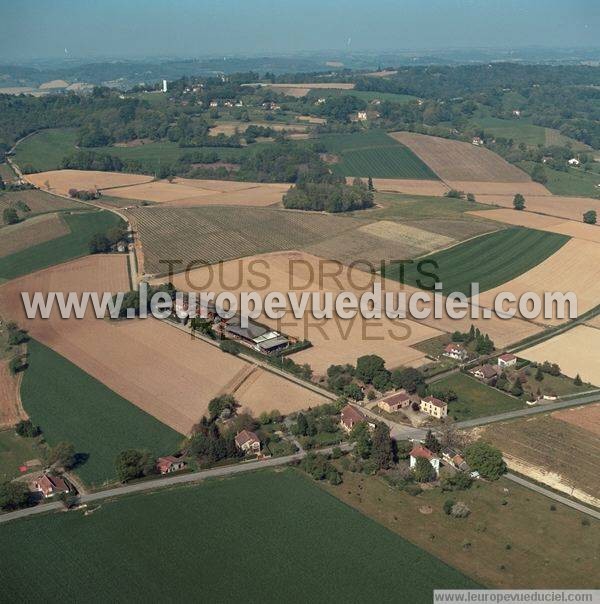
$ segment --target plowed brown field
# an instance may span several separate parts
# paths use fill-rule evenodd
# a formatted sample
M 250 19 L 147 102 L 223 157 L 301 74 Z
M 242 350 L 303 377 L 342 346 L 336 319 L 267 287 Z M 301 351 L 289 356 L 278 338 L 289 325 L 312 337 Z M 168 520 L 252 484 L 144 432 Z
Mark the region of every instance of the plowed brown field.
M 436 173 L 443 181 L 473 181 L 530 183 L 531 179 L 527 174 L 509 163 L 496 154 L 484 148 L 468 143 L 408 132 L 398 132 L 389 134 L 398 141 L 408 147 Z
M 32 336 L 62 355 L 119 394 L 164 423 L 185 434 L 207 410 L 208 402 L 247 365 L 244 361 L 225 353 L 162 322 L 152 319 L 139 319 L 116 322 L 94 318 L 89 311 L 84 319 L 62 320 L 55 311 L 48 320 L 29 320 L 24 317 L 20 300 L 20 291 L 104 292 L 127 291 L 129 287 L 125 257 L 94 255 L 14 280 L 0 287 L 0 308 L 5 316 L 18 320 Z M 260 383 L 249 387 L 240 401 L 257 413 L 275 408 L 288 412 L 324 402 L 324 398 L 276 376 L 262 381 L 273 386 L 273 395 Z

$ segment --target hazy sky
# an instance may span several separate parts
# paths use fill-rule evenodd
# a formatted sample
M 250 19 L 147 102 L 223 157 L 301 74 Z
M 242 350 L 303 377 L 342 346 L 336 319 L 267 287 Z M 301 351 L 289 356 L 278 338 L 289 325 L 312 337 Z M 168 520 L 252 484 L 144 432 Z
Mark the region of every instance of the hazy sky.
M 347 49 L 349 37 L 351 50 L 386 50 L 462 47 L 600 46 L 600 0 L 287 0 L 20 0 L 0 0 L 2 4 L 0 23 L 0 63 L 13 58 L 55 57 L 63 55 L 65 46 L 73 57 L 162 55 L 183 56 L 242 53 L 274 53 L 304 50 Z

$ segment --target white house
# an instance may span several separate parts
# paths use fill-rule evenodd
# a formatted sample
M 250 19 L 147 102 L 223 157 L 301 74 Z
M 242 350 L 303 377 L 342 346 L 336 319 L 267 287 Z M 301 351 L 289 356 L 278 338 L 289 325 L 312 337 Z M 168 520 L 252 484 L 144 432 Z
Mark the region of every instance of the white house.
M 480 137 L 473 137 L 472 142 L 473 145 L 478 146 L 483 146 L 484 142 L 482 138 Z
M 514 354 L 507 353 L 498 357 L 498 366 L 504 368 L 515 366 L 517 362 L 517 358 Z
M 512 112 L 513 116 L 518 117 L 522 116 L 521 115 L 521 111 L 517 109 L 514 109 Z
M 413 447 L 410 453 L 410 468 L 414 469 L 417 463 L 417 458 L 422 458 L 427 459 L 434 469 L 437 475 L 439 475 L 440 465 L 440 459 L 431 451 L 426 447 L 422 445 L 418 444 Z
M 580 164 L 580 160 L 576 158 L 570 158 L 567 163 L 572 166 L 579 166 Z
M 367 116 L 367 112 L 365 111 L 358 111 L 357 114 L 357 120 L 361 121 L 365 121 L 368 119 Z
M 444 350 L 443 355 L 453 359 L 461 361 L 465 360 L 468 355 L 466 350 L 461 343 L 449 343 Z

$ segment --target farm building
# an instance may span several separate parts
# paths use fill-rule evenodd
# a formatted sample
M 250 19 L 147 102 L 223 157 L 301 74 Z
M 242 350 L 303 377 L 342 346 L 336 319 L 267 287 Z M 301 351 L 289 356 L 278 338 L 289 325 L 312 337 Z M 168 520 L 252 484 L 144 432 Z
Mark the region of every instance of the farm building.
M 414 446 L 410 453 L 410 468 L 412 469 L 416 466 L 418 458 L 423 458 L 429 461 L 436 473 L 436 475 L 439 475 L 440 465 L 440 459 L 430 450 L 426 447 L 419 444 Z
M 456 360 L 464 361 L 468 355 L 467 351 L 462 344 L 458 343 L 450 343 L 445 347 L 443 355 Z
M 367 112 L 365 111 L 358 111 L 357 114 L 357 118 L 355 118 L 359 121 L 365 121 L 368 119 Z
M 439 419 L 447 416 L 447 410 L 448 406 L 445 402 L 432 396 L 430 396 L 421 399 L 420 404 L 420 410 L 425 413 L 435 418 Z
M 442 450 L 442 458 L 444 462 L 457 469 L 464 471 L 468 471 L 469 467 L 461 454 L 457 450 L 449 448 L 445 448 L 447 449 Z
M 41 493 L 46 499 L 57 494 L 66 493 L 70 492 L 70 489 L 68 485 L 62 478 L 45 474 L 43 474 L 36 479 L 35 479 L 32 485 L 34 490 Z
M 261 449 L 261 445 L 260 440 L 257 435 L 253 432 L 248 430 L 243 430 L 237 434 L 235 438 L 235 443 L 238 448 L 245 453 L 249 453 L 260 454 Z
M 410 403 L 410 396 L 403 390 L 388 396 L 378 402 L 378 407 L 384 411 L 390 413 L 396 412 L 403 408 L 409 407 Z
M 497 378 L 500 372 L 499 367 L 488 364 L 483 364 L 485 365 L 478 366 L 470 370 L 471 375 L 472 375 L 477 379 L 487 384 L 494 382 Z
M 498 359 L 498 366 L 503 368 L 515 366 L 517 362 L 517 358 L 515 355 L 508 353 L 501 355 Z
M 472 142 L 473 145 L 478 146 L 483 146 L 484 142 L 482 138 L 480 137 L 473 137 Z
M 236 316 L 226 322 L 224 328 L 226 335 L 233 338 L 242 340 L 253 346 L 254 344 L 254 340 L 266 334 L 269 330 L 249 320 L 247 327 L 242 327 L 240 318 Z
M 354 406 L 348 404 L 343 408 L 341 412 L 341 416 L 340 425 L 346 432 L 350 432 L 356 424 L 367 421 L 365 414 Z
M 156 467 L 160 474 L 164 475 L 165 474 L 172 473 L 181 470 L 185 468 L 186 464 L 182 459 L 174 456 L 164 456 L 157 459 Z
M 579 166 L 580 164 L 580 160 L 576 158 L 570 158 L 567 163 L 572 166 Z
M 289 340 L 278 332 L 274 331 L 270 331 L 258 337 L 253 339 L 255 349 L 265 354 L 271 354 L 286 349 L 289 345 Z

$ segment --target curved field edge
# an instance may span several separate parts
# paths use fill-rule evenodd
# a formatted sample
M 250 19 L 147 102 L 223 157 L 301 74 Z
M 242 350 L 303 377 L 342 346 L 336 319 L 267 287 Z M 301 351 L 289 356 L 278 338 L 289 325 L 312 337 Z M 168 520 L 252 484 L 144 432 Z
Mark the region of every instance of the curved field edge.
M 30 247 L 4 257 L 0 259 L 0 282 L 12 279 L 89 254 L 89 242 L 96 233 L 103 233 L 123 222 L 116 214 L 104 210 L 96 211 L 85 210 L 77 213 L 62 213 L 61 215 L 69 227 L 70 233 Z
M 83 462 L 74 470 L 88 485 L 100 485 L 107 481 L 112 483 L 116 479 L 114 461 L 119 452 L 125 449 L 136 448 L 148 450 L 155 456 L 169 454 L 176 450 L 182 438 L 180 434 L 163 424 L 122 397 L 57 353 L 34 339 L 28 343 L 29 366 L 24 375 L 21 387 L 23 406 L 34 423 L 39 424 L 50 447 L 64 441 L 73 443 Z
M 146 495 L 136 495 L 103 504 L 92 514 L 85 517 L 81 512 L 52 515 L 6 525 L 0 549 L 3 559 L 3 592 L 8 599 L 18 600 L 24 585 L 39 596 L 54 599 L 59 595 L 84 600 L 101 600 L 132 601 L 139 599 L 140 590 L 155 599 L 184 600 L 200 589 L 205 601 L 276 601 L 285 593 L 287 601 L 305 601 L 307 594 L 319 594 L 320 601 L 367 601 L 376 593 L 379 601 L 397 601 L 400 593 L 403 601 L 430 603 L 433 588 L 478 588 L 477 583 L 327 493 L 290 468 L 282 472 L 264 471 Z M 67 584 L 51 579 L 69 573 Z M 38 539 L 40 533 L 52 535 L 52 539 Z M 268 581 L 248 579 L 269 576 Z
M 520 227 L 513 227 L 480 236 L 446 250 L 434 253 L 420 259 L 411 264 L 392 264 L 383 271 L 384 277 L 422 288 L 432 288 L 435 281 L 441 281 L 443 285 L 443 293 L 461 292 L 469 296 L 471 282 L 479 283 L 480 292 L 484 292 L 509 281 L 535 267 L 559 250 L 570 239 L 568 236 Z M 435 274 L 436 279 L 423 273 Z M 422 263 L 420 273 L 418 266 Z

